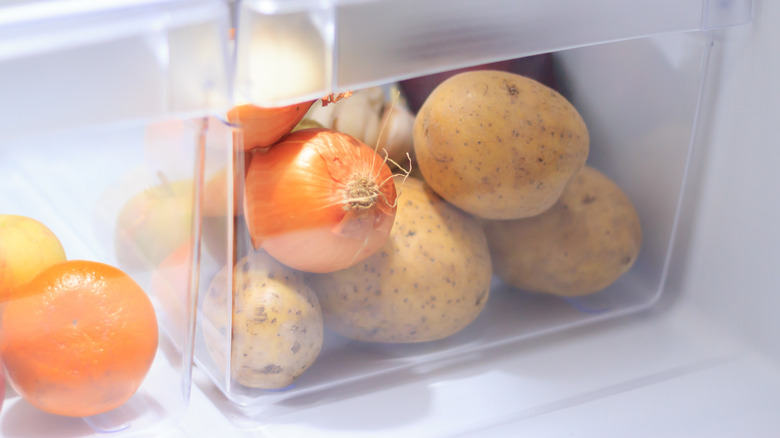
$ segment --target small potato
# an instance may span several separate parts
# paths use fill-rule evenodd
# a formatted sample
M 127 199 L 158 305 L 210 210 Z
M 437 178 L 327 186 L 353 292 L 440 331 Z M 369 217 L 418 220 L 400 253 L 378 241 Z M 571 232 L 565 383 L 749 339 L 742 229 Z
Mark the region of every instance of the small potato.
M 231 377 L 240 384 L 251 388 L 276 389 L 288 386 L 315 362 L 322 347 L 324 331 L 321 309 L 316 295 L 308 286 L 302 273 L 283 266 L 264 252 L 252 252 L 240 260 L 233 269 L 232 324 L 232 340 L 230 344 Z M 225 370 L 227 360 L 226 349 L 231 336 L 230 308 L 231 296 L 227 291 L 229 269 L 225 267 L 216 275 L 202 302 L 203 332 L 207 348 L 218 367 Z
M 640 250 L 642 235 L 638 216 L 630 200 L 616 184 L 594 168 L 586 166 L 574 176 L 555 205 L 545 212 L 532 218 L 504 221 L 483 221 L 493 260 L 495 273 L 508 284 L 527 291 L 547 293 L 565 296 L 577 296 L 597 292 L 607 287 L 632 266 Z
M 584 165 L 589 151 L 589 136 L 585 123 L 575 108 L 556 91 L 530 78 L 502 71 L 483 70 L 460 73 L 441 83 L 429 96 L 416 116 L 414 128 L 414 151 L 423 177 L 438 194 L 454 205 L 478 217 L 490 219 L 515 219 L 537 215 L 553 205 L 574 173 Z
M 376 342 L 405 343 L 429 341 L 443 338 L 458 332 L 472 322 L 484 307 L 488 297 L 491 278 L 491 265 L 489 252 L 484 234 L 476 220 L 445 202 L 418 179 L 408 178 L 400 189 L 399 204 L 393 229 L 386 244 L 373 256 L 347 269 L 328 274 L 312 274 L 309 279 L 322 304 L 326 327 L 349 338 Z

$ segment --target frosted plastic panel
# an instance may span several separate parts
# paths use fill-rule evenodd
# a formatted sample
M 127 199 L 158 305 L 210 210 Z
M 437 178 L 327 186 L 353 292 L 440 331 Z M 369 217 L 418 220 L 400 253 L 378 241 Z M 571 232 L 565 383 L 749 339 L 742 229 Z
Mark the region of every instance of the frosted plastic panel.
M 494 0 L 455 3 L 441 0 L 416 1 L 412 0 L 397 0 L 340 7 L 337 19 L 339 26 L 339 86 L 368 83 L 380 79 L 438 70 L 528 54 L 545 52 L 592 43 L 674 31 L 698 29 L 701 25 L 702 1 L 651 0 L 643 1 L 602 0 L 584 2 L 575 0 L 524 1 L 508 2 Z
M 243 2 L 239 13 L 238 58 L 236 91 L 239 102 L 253 102 L 267 106 L 300 101 L 333 91 L 343 91 L 455 68 L 607 42 L 668 33 L 707 29 L 741 24 L 751 20 L 752 0 L 551 0 L 547 1 L 527 0 L 508 1 L 384 0 L 285 1 L 256 0 Z M 276 47 L 288 47 L 283 56 L 272 56 L 262 46 L 272 43 Z M 300 68 L 306 68 L 307 78 L 300 78 Z M 282 78 L 275 82 L 268 78 Z
M 177 113 L 201 113 L 227 105 L 227 10 L 221 2 L 204 0 L 195 2 L 173 1 L 118 4 L 114 10 L 107 7 L 89 7 L 93 2 L 56 2 L 59 7 L 43 2 L 24 3 L 0 9 L 0 68 L 0 83 L 13 85 L 0 87 L 0 99 L 3 103 L 3 116 L 0 120 L 0 138 L 130 120 L 156 118 Z
M 253 103 L 262 106 L 271 106 L 296 103 L 307 99 L 320 97 L 329 93 L 332 79 L 333 37 L 332 8 L 316 8 L 299 12 L 267 14 L 242 5 L 237 32 L 237 56 L 235 94 L 238 103 Z

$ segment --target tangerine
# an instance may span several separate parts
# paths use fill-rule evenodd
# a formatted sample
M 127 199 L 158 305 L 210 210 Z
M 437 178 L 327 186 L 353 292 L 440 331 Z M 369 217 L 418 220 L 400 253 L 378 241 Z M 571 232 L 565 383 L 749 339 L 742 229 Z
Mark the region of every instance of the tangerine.
M 7 304 L 0 328 L 0 355 L 6 368 L 8 381 L 21 397 L 41 410 L 58 415 L 78 417 L 96 415 L 118 407 L 136 392 L 152 365 L 158 347 L 158 324 L 152 303 L 142 288 L 128 275 L 115 267 L 94 261 L 70 260 L 48 267 L 18 290 L 17 298 Z

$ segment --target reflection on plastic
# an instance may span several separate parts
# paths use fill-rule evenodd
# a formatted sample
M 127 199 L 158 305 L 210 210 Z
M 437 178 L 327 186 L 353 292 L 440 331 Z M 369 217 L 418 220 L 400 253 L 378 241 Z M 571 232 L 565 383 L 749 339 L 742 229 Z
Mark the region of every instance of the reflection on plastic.
M 83 418 L 84 422 L 89 425 L 92 429 L 99 433 L 116 433 L 130 428 L 139 423 L 147 423 L 146 419 L 150 417 L 150 414 L 158 414 L 162 413 L 162 408 L 160 404 L 141 393 L 136 393 L 126 402 L 117 408 L 107 412 L 100 414 Z
M 594 305 L 591 303 L 587 302 L 587 300 L 582 298 L 568 297 L 562 297 L 562 299 L 572 307 L 581 312 L 587 314 L 600 314 L 609 311 L 611 307 L 604 305 Z
M 103 417 L 108 414 L 100 414 L 100 415 L 89 417 L 85 417 L 84 420 L 89 426 L 97 432 L 102 433 L 115 433 L 129 428 L 131 424 L 130 423 L 126 423 L 118 425 L 113 425 Z M 102 424 L 106 421 L 106 425 Z
M 296 386 L 296 384 L 294 383 L 286 387 L 275 389 L 266 389 L 266 391 L 273 392 L 285 392 L 294 389 Z

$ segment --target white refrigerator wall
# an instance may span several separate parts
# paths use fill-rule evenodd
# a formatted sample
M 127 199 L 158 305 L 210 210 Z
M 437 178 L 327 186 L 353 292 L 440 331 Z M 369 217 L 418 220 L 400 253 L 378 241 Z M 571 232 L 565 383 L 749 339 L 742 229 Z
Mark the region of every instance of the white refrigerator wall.
M 772 1 L 755 1 L 754 25 L 729 29 L 719 39 L 724 51 L 714 120 L 711 124 L 707 150 L 702 153 L 703 169 L 698 193 L 692 193 L 690 202 L 698 206 L 691 229 L 690 248 L 685 257 L 679 307 L 692 307 L 776 360 L 780 359 L 780 321 L 775 314 L 780 305 L 780 228 L 780 204 L 778 198 L 780 159 L 780 139 L 775 131 L 780 119 L 780 85 L 776 79 L 780 66 L 779 39 L 780 3 Z

